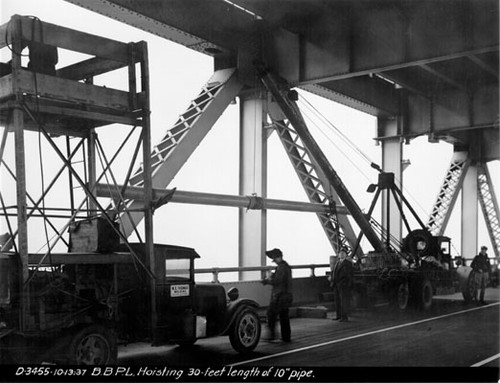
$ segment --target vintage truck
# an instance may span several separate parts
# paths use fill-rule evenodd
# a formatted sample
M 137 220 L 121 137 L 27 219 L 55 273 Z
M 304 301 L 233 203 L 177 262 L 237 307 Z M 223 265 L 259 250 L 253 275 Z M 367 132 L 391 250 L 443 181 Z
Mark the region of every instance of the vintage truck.
M 234 349 L 242 353 L 254 350 L 260 340 L 261 324 L 255 308 L 259 307 L 255 301 L 239 298 L 237 289 L 230 289 L 227 295 L 223 286 L 216 284 L 196 284 L 194 278 L 194 262 L 199 256 L 194 249 L 169 245 L 154 245 L 154 279 L 139 265 L 145 258 L 144 244 L 130 244 L 136 256 L 122 249 L 108 253 L 86 253 L 70 252 L 62 254 L 52 254 L 43 261 L 41 255 L 30 255 L 30 265 L 40 265 L 37 272 L 30 268 L 28 322 L 21 331 L 20 316 L 20 265 L 15 253 L 0 253 L 0 351 L 3 363 L 113 364 L 117 362 L 117 344 L 148 340 L 154 346 L 173 343 L 183 346 L 191 345 L 199 339 L 227 334 Z

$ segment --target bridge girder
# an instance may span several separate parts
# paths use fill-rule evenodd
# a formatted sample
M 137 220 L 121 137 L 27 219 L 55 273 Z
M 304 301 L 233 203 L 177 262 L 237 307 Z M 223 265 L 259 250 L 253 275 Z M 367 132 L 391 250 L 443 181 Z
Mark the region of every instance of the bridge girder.
M 499 99 L 498 94 L 499 6 L 497 1 L 451 0 L 436 1 L 426 0 L 397 1 L 393 0 L 352 1 L 292 0 L 257 1 L 247 0 L 147 0 L 99 0 L 95 1 L 67 0 L 214 57 L 216 69 L 237 66 L 243 83 L 253 84 L 254 76 L 252 61 L 256 58 L 262 59 L 291 84 L 383 119 L 403 115 L 405 119 L 404 129 L 398 134 L 405 139 L 427 134 L 436 139 L 467 145 L 472 141 L 481 146 L 481 162 L 500 158 L 498 129 Z

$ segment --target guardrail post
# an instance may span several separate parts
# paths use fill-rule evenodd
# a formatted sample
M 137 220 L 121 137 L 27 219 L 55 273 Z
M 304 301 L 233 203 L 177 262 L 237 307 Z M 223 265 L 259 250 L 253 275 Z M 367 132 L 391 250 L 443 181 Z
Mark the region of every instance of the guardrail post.
M 311 265 L 311 272 L 310 277 L 315 277 L 315 266 L 313 265 Z
M 218 280 L 219 270 L 218 268 L 214 268 L 212 272 L 213 274 L 213 278 L 212 283 L 220 283 L 219 278 Z

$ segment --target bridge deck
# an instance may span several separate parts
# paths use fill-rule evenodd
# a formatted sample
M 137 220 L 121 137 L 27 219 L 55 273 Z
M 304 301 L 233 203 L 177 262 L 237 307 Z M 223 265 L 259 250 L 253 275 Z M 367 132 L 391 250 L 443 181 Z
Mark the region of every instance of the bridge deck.
M 144 344 L 135 344 L 119 348 L 119 363 L 132 366 L 152 365 L 206 368 L 220 368 L 230 365 L 243 367 L 260 366 L 280 366 L 294 368 L 305 366 L 313 368 L 332 367 L 459 367 L 481 366 L 491 367 L 498 371 L 500 354 L 498 317 L 499 319 L 500 289 L 489 288 L 486 295 L 487 305 L 465 304 L 460 295 L 437 296 L 430 311 L 418 312 L 412 310 L 400 311 L 387 306 L 356 310 L 352 315 L 350 322 L 342 323 L 330 320 L 335 313 L 329 311 L 326 319 L 292 318 L 292 343 L 269 343 L 262 339 L 254 353 L 244 356 L 237 354 L 231 347 L 227 337 L 220 337 L 198 341 L 191 349 L 185 349 L 172 345 L 154 348 Z M 264 327 L 263 336 L 267 335 Z

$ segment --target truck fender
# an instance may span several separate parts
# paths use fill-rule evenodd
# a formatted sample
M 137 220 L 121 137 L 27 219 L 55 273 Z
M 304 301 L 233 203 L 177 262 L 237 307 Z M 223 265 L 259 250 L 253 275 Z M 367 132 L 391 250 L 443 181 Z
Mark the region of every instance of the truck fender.
M 227 306 L 225 320 L 225 326 L 224 330 L 222 334 L 227 335 L 231 326 L 240 312 L 249 307 L 256 310 L 260 306 L 257 302 L 251 299 L 245 298 L 241 298 L 234 301 L 229 302 Z

